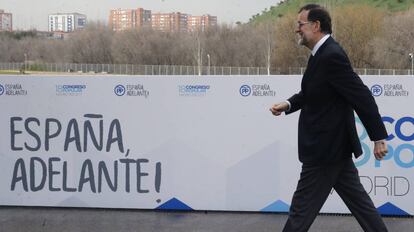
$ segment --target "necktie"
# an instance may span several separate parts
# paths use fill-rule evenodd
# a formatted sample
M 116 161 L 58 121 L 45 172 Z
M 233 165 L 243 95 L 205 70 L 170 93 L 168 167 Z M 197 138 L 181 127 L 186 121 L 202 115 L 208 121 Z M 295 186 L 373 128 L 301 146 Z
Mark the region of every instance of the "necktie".
M 312 63 L 314 56 L 311 54 L 308 61 L 307 68 L 310 67 L 310 66 Z

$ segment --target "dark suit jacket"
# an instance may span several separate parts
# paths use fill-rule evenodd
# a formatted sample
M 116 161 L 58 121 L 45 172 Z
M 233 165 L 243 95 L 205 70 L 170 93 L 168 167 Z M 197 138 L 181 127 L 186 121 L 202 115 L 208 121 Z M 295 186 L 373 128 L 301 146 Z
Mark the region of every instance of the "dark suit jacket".
M 304 163 L 334 163 L 344 159 L 346 157 L 351 157 L 353 152 L 356 158 L 362 154 L 361 146 L 356 129 L 354 114 L 354 110 L 358 115 L 367 131 L 370 138 L 373 141 L 384 139 L 388 136 L 374 99 L 371 94 L 370 90 L 365 86 L 357 74 L 353 71 L 349 59 L 344 51 L 336 41 L 330 36 L 319 49 L 313 58 L 311 58 L 302 80 L 301 87 L 301 91 L 287 100 L 291 103 L 291 108 L 286 114 L 301 110 L 300 115 L 298 129 L 298 140 L 299 160 Z

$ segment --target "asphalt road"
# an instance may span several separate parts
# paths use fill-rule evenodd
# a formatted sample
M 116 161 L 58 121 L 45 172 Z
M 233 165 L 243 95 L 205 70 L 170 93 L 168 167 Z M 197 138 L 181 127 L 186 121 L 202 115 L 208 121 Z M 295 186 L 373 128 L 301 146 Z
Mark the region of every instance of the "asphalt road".
M 215 212 L 189 212 L 141 210 L 109 209 L 59 208 L 25 207 L 0 207 L 0 232 L 67 232 L 71 231 L 100 232 L 127 232 L 131 231 L 144 232 L 185 232 L 189 231 L 194 232 L 263 232 L 270 231 L 274 232 L 281 231 L 287 218 L 287 214 L 257 213 Z M 350 216 L 319 215 L 312 226 L 309 232 L 358 232 L 363 231 L 358 224 L 355 218 Z M 414 218 L 396 218 L 386 217 L 384 220 L 390 232 L 414 232 Z

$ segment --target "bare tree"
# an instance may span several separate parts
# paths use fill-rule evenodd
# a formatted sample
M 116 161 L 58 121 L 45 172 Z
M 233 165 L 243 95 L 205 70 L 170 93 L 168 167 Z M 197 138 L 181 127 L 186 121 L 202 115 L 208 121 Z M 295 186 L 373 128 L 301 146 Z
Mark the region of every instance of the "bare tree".
M 192 41 L 191 48 L 192 54 L 197 66 L 197 72 L 199 76 L 202 74 L 203 59 L 205 43 L 205 37 L 203 32 L 199 30 L 195 30 L 197 31 L 191 32 L 191 37 Z
M 297 42 L 297 38 L 295 32 L 296 23 L 296 18 L 297 14 L 296 12 L 285 15 L 282 19 L 281 17 L 277 22 L 276 33 L 276 38 L 274 39 L 278 42 L 275 45 L 273 60 L 274 65 L 281 68 L 281 72 L 286 73 L 290 73 L 290 69 L 293 68 L 305 67 L 306 66 L 309 54 L 309 51 L 301 46 L 299 46 Z
M 373 60 L 377 67 L 400 69 L 410 69 L 410 60 L 408 55 L 410 52 L 414 52 L 414 42 L 413 44 L 414 32 L 413 28 L 414 22 L 414 9 L 409 10 L 409 11 L 386 17 L 382 22 L 383 28 L 384 28 L 383 33 L 370 44 L 371 45 L 370 49 L 374 52 Z
M 18 41 L 12 38 L 8 35 L 5 33 L 1 33 L 0 36 L 0 61 L 3 62 L 21 62 L 24 58 L 20 56 L 24 55 L 18 52 L 16 48 L 18 47 Z
M 276 33 L 275 29 L 277 24 L 273 21 L 265 21 L 267 22 L 260 23 L 257 27 L 260 36 L 260 40 L 264 41 L 260 43 L 264 45 L 263 46 L 262 52 L 265 58 L 265 65 L 267 69 L 267 74 L 270 75 L 272 53 L 275 47 L 276 41 Z
M 223 24 L 214 29 L 192 33 L 162 32 L 149 30 L 133 30 L 114 33 L 101 22 L 90 22 L 84 30 L 72 33 L 64 40 L 56 40 L 32 31 L 26 32 L 0 33 L 0 62 L 22 62 L 26 59 L 33 63 L 57 63 L 64 62 L 87 63 L 113 63 L 149 65 L 186 65 L 198 67 L 198 73 L 202 74 L 202 67 L 209 64 L 213 66 L 266 67 L 269 75 L 276 67 L 283 73 L 290 73 L 290 68 L 297 68 L 306 66 L 309 53 L 308 50 L 297 44 L 297 39 L 294 31 L 297 14 L 295 11 L 266 22 L 231 25 Z M 337 5 L 338 0 L 326 0 L 322 2 L 329 9 L 333 18 L 334 31 L 333 35 L 342 45 L 347 52 L 351 61 L 355 67 L 392 68 L 410 68 L 410 63 L 408 57 L 408 52 L 414 52 L 414 30 L 411 29 L 414 24 L 414 9 L 400 13 L 387 13 L 380 9 L 366 5 Z
M 90 22 L 85 30 L 79 31 L 74 33 L 70 36 L 68 40 L 69 46 L 69 50 L 71 57 L 72 62 L 79 63 L 112 63 L 113 59 L 112 60 L 111 48 L 113 32 L 108 29 L 105 25 L 99 22 Z
M 338 40 L 347 52 L 350 59 L 354 66 L 359 68 L 362 67 L 374 67 L 372 60 L 374 50 L 369 49 L 369 44 L 372 40 L 380 35 L 383 25 L 383 21 L 385 14 L 382 10 L 369 6 L 356 4 L 358 5 L 348 5 L 339 7 L 334 10 L 335 18 L 334 22 L 336 30 L 334 33 L 334 37 Z

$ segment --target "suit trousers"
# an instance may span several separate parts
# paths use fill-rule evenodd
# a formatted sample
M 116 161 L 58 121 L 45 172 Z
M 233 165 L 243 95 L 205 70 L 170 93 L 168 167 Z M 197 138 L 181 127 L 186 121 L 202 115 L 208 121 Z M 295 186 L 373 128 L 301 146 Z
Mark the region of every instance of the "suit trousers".
M 344 202 L 355 217 L 365 232 L 386 232 L 387 228 L 369 196 L 361 184 L 357 169 L 354 164 L 352 158 L 347 158 L 342 161 L 334 164 L 328 164 L 324 165 L 316 164 L 303 164 L 302 169 L 296 190 L 293 197 L 288 219 L 282 232 L 304 232 L 308 231 L 313 222 L 333 188 L 334 188 Z

